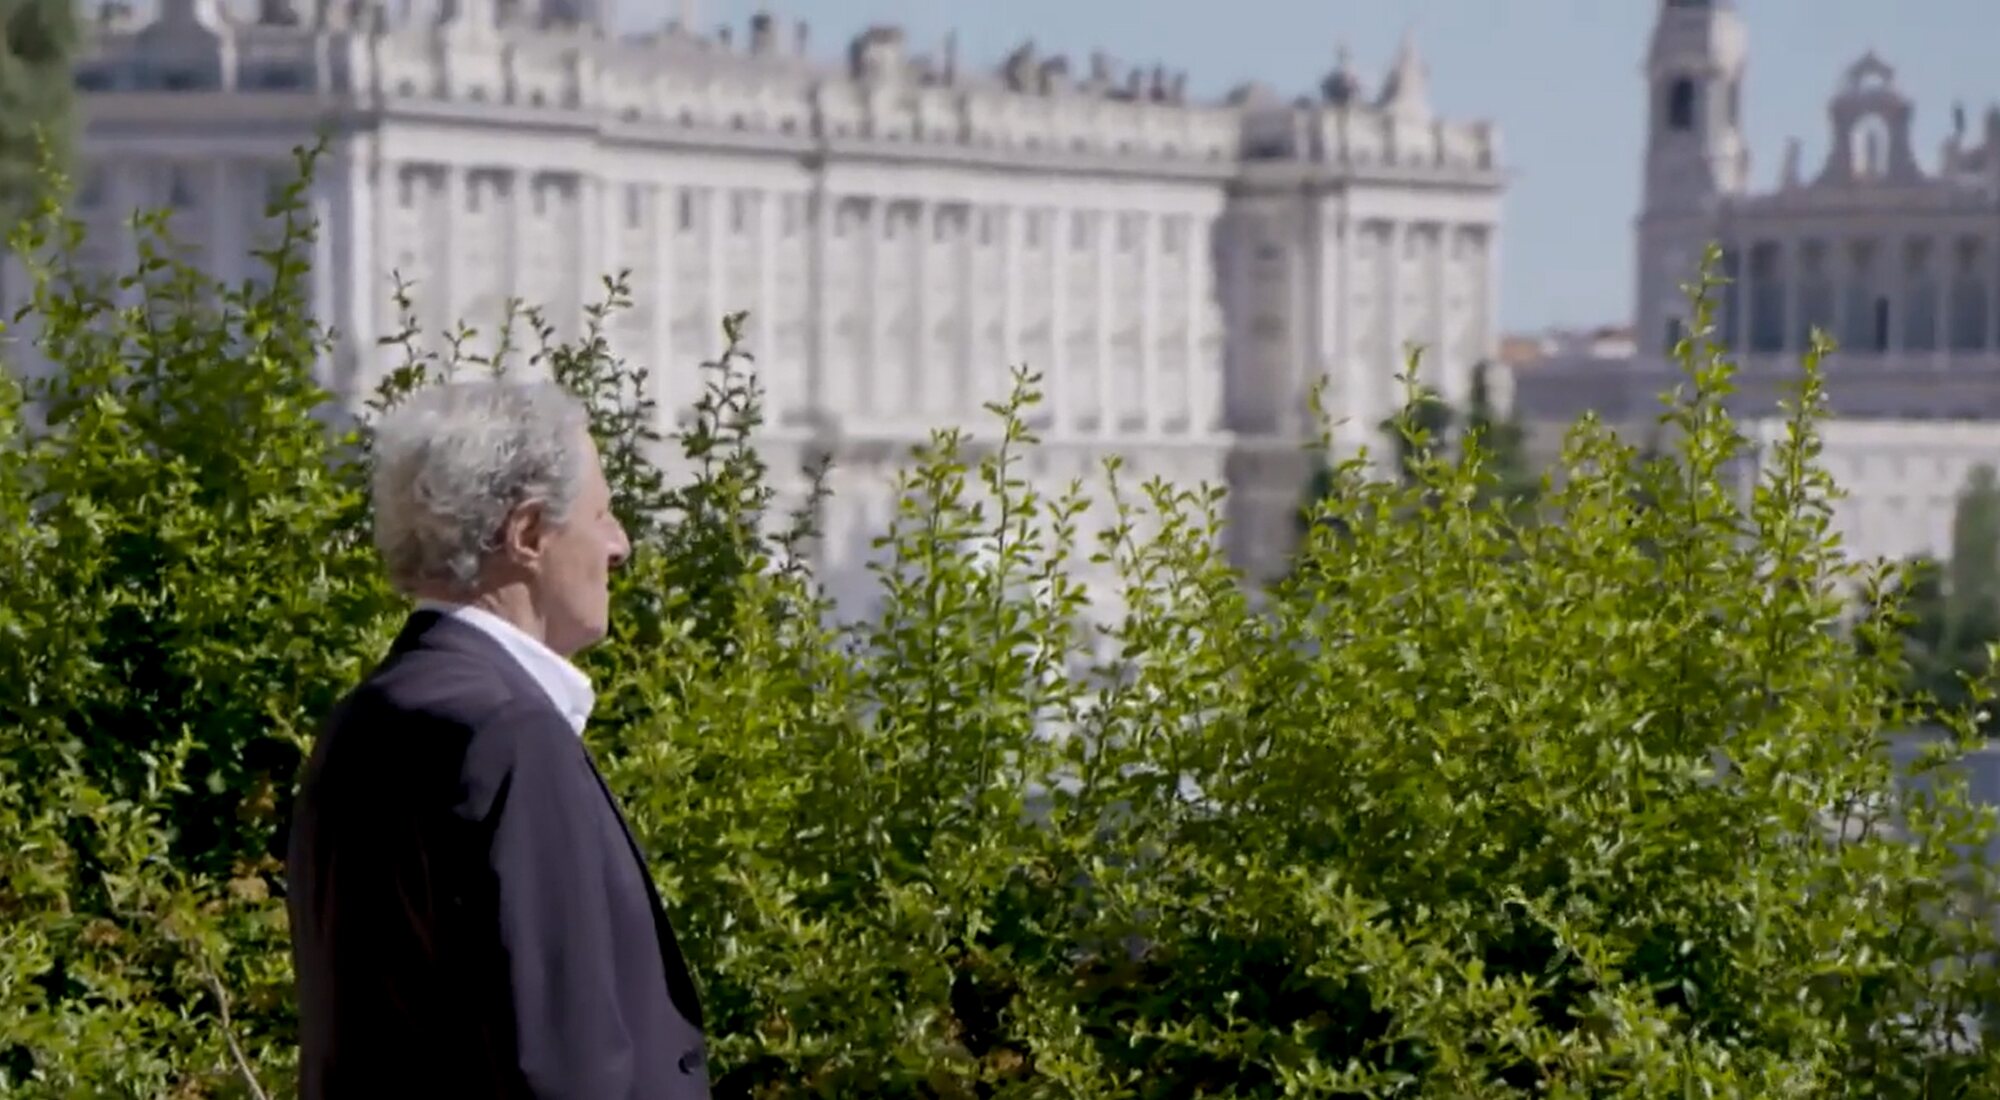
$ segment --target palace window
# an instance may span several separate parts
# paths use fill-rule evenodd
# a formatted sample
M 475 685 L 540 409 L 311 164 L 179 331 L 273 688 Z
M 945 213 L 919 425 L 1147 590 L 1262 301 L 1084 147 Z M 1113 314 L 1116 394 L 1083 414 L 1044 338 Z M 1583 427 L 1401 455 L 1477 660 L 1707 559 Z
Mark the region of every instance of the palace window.
M 1675 131 L 1688 131 L 1694 128 L 1698 88 L 1692 78 L 1682 77 L 1675 80 L 1669 88 L 1667 111 L 1667 121 L 1669 128 Z
M 173 165 L 169 167 L 168 200 L 171 206 L 177 209 L 188 209 L 196 206 L 196 198 L 184 167 L 179 165 Z
M 1766 241 L 1753 245 L 1749 251 L 1750 284 L 1747 305 L 1749 350 L 1758 353 L 1774 353 L 1784 350 L 1786 342 L 1786 312 L 1787 280 L 1783 265 L 1783 251 L 1779 243 Z
M 624 187 L 625 219 L 627 228 L 634 229 L 640 228 L 644 224 L 645 188 L 638 184 L 628 184 Z
M 1120 218 L 1118 236 L 1118 247 L 1121 252 L 1131 252 L 1137 249 L 1143 225 L 1143 215 L 1127 214 Z
M 1940 296 L 1931 247 L 1927 241 L 1908 241 L 1905 254 L 1905 296 L 1903 304 L 1903 348 L 1910 351 L 1932 351 L 1937 349 L 1937 324 L 1939 317 Z
M 1958 244 L 1950 314 L 1951 322 L 1951 348 L 1958 351 L 1975 351 L 1987 348 L 1990 323 L 1988 308 L 1988 287 L 1985 275 L 1988 265 L 1981 239 L 1974 237 L 1960 239 Z
M 1736 248 L 1729 248 L 1722 252 L 1720 273 L 1727 282 L 1721 289 L 1718 311 L 1718 341 L 1724 348 L 1737 348 L 1741 337 L 1743 306 L 1742 301 L 1742 256 Z

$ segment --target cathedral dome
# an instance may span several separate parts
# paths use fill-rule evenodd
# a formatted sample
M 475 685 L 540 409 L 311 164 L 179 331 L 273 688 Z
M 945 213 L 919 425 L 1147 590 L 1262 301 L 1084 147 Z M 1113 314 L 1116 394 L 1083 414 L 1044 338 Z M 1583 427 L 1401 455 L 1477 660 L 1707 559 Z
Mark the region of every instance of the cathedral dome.
M 1363 94 L 1362 82 L 1353 69 L 1350 52 L 1344 44 L 1337 50 L 1335 66 L 1321 81 L 1321 91 L 1324 101 L 1331 104 L 1344 105 L 1355 101 Z

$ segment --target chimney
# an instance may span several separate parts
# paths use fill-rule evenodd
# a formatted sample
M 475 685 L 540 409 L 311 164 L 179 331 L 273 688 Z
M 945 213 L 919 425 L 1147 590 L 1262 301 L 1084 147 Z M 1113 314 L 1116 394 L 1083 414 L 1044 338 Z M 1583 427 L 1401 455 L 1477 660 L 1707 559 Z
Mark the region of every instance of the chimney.
M 764 56 L 775 52 L 776 34 L 774 20 L 768 12 L 758 12 L 751 17 L 751 52 L 758 56 Z

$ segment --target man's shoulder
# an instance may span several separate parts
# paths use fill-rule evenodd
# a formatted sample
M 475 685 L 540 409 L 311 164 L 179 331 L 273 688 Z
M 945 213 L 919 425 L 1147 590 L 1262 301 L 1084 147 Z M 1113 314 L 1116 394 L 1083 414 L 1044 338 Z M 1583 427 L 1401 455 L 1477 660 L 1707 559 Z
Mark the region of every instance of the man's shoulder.
M 438 754 L 457 760 L 465 769 L 507 771 L 526 756 L 541 756 L 544 742 L 572 740 L 574 735 L 545 700 L 524 690 L 520 676 L 510 676 L 501 663 L 474 652 L 427 646 L 393 653 L 337 703 L 321 732 L 321 740 L 344 743 L 348 751 Z
M 425 724 L 478 730 L 497 723 L 516 700 L 515 688 L 492 663 L 467 654 L 441 649 L 415 649 L 391 655 L 345 696 L 335 710 L 328 728 L 385 723 Z
M 534 770 L 550 735 L 536 725 L 537 708 L 523 704 L 516 685 L 478 656 L 439 649 L 424 649 L 394 653 L 338 702 L 319 733 L 304 788 L 307 799 L 363 799 L 383 809 L 395 805 L 453 805 L 461 814 L 480 817 L 509 777 L 524 767 Z

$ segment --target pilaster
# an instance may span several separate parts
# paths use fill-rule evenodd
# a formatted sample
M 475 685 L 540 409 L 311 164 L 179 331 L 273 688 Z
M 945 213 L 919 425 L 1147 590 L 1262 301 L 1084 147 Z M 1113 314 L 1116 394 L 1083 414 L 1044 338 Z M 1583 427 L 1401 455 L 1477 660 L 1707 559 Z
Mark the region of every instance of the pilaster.
M 1157 438 L 1164 418 L 1160 395 L 1159 326 L 1159 300 L 1160 296 L 1159 257 L 1162 217 L 1153 210 L 1138 215 L 1138 245 L 1140 249 L 1140 294 L 1138 324 L 1138 344 L 1140 391 L 1137 405 L 1143 432 L 1149 438 Z

